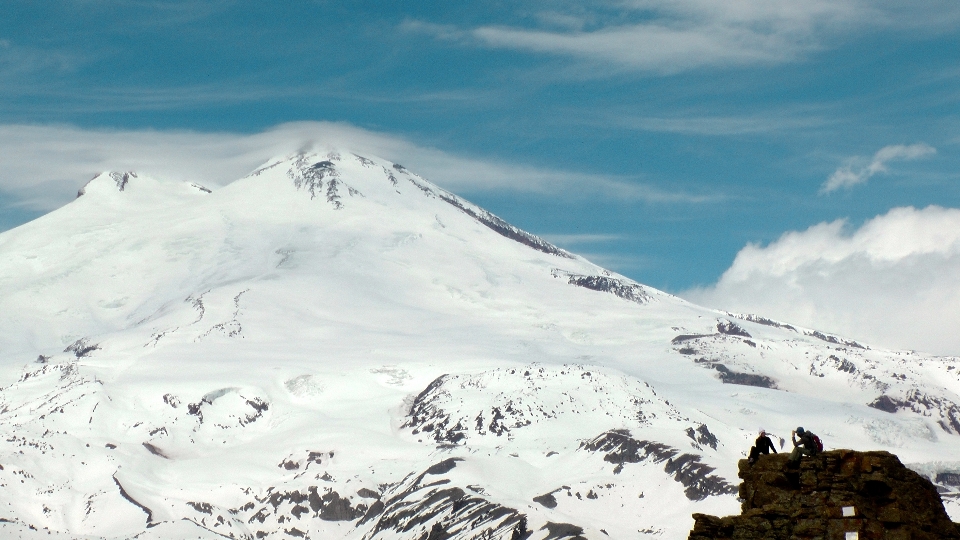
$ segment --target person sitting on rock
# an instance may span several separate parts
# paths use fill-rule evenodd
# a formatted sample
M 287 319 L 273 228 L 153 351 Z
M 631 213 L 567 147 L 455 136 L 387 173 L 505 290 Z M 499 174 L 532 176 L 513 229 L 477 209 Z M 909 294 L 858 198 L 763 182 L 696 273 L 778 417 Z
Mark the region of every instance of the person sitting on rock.
M 794 448 L 789 457 L 788 464 L 792 466 L 799 465 L 800 460 L 803 455 L 815 456 L 819 450 L 817 443 L 817 437 L 811 432 L 807 431 L 802 427 L 798 427 L 791 435 Z
M 748 462 L 751 466 L 756 462 L 761 454 L 765 455 L 770 453 L 771 449 L 774 453 L 778 453 L 771 440 L 768 436 L 764 429 L 760 429 L 758 438 L 756 439 L 755 444 L 751 449 L 749 455 Z

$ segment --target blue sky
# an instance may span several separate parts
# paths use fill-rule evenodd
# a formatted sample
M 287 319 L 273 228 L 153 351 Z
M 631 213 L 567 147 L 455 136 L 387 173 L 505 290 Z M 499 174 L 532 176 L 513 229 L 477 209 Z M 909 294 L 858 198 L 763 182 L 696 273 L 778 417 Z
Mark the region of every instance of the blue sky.
M 512 222 L 637 280 L 673 292 L 714 284 L 748 242 L 766 244 L 786 233 L 845 218 L 852 228 L 897 207 L 960 207 L 960 3 L 922 0 L 905 7 L 893 1 L 663 0 L 498 2 L 292 2 L 107 0 L 7 1 L 0 6 L 0 126 L 8 129 L 0 181 L 0 230 L 18 225 L 65 201 L 96 169 L 52 176 L 8 165 L 24 155 L 18 129 L 28 126 L 82 134 L 128 133 L 256 135 L 290 122 L 337 122 L 499 170 L 503 179 L 446 182 L 441 168 L 426 176 Z M 63 190 L 66 198 L 38 196 L 44 190 Z M 543 173 L 533 188 L 527 181 L 531 171 Z M 417 171 L 416 155 L 405 165 Z

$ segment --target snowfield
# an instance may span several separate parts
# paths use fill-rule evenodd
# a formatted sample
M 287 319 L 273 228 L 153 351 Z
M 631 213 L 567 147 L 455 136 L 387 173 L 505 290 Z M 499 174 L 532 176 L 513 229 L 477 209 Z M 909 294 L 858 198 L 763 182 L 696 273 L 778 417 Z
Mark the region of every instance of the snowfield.
M 939 485 L 952 518 L 960 521 L 960 359 L 878 349 L 837 336 L 756 316 L 708 310 L 617 275 L 528 234 L 394 163 L 345 151 L 324 151 L 274 159 L 246 177 L 216 191 L 125 172 L 104 173 L 91 180 L 73 203 L 0 236 L 0 533 L 4 538 L 213 539 L 295 538 L 373 540 L 426 539 L 433 529 L 459 539 L 686 539 L 694 511 L 722 515 L 738 512 L 736 462 L 746 455 L 760 426 L 784 440 L 798 424 L 818 434 L 828 448 L 886 449 Z

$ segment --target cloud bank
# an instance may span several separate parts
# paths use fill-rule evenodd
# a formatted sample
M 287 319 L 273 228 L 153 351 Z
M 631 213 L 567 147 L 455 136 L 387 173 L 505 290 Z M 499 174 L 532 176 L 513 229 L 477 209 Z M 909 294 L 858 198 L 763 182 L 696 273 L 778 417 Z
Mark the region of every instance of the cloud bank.
M 72 200 L 78 188 L 97 173 L 107 170 L 134 170 L 160 178 L 195 182 L 214 187 L 239 179 L 269 159 L 316 147 L 333 147 L 377 156 L 399 162 L 440 185 L 455 192 L 472 193 L 494 190 L 539 193 L 554 196 L 586 193 L 624 200 L 666 203 L 699 203 L 714 200 L 709 196 L 670 192 L 626 178 L 543 168 L 501 161 L 461 156 L 417 144 L 399 136 L 369 131 L 346 124 L 322 122 L 299 122 L 280 125 L 263 132 L 251 134 L 134 130 L 90 130 L 67 126 L 0 125 L 0 192 L 16 200 L 15 205 L 32 210 L 52 210 Z
M 864 163 L 863 158 L 857 157 L 849 159 L 846 164 L 836 170 L 821 187 L 820 194 L 827 194 L 841 188 L 849 189 L 856 185 L 865 183 L 873 176 L 879 173 L 885 173 L 889 171 L 887 164 L 893 161 L 906 161 L 926 158 L 936 153 L 936 149 L 924 143 L 918 143 L 911 145 L 893 145 L 887 146 L 877 151 L 869 162 Z
M 847 336 L 879 346 L 926 351 L 937 354 L 960 355 L 960 210 L 932 206 L 922 209 L 910 207 L 896 208 L 865 223 L 853 231 L 844 220 L 818 224 L 804 231 L 789 232 L 767 246 L 749 244 L 738 253 L 733 264 L 712 287 L 684 292 L 682 296 L 697 303 L 731 311 L 753 313 Z

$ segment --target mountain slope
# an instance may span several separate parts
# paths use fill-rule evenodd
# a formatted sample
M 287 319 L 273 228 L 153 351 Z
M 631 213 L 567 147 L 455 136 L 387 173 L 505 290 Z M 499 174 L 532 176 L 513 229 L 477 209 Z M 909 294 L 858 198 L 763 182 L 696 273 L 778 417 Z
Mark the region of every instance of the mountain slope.
M 686 538 L 693 511 L 721 515 L 735 511 L 736 462 L 749 447 L 759 425 L 782 437 L 799 423 L 819 434 L 828 446 L 890 449 L 952 493 L 960 476 L 960 386 L 957 359 L 878 350 L 842 338 L 753 316 L 710 311 L 614 274 L 518 229 L 395 164 L 339 150 L 274 159 L 247 177 L 218 190 L 151 179 L 132 173 L 105 173 L 93 179 L 70 205 L 0 236 L 0 454 L 1 528 L 7 535 L 109 538 L 424 538 L 437 528 L 456 538 L 507 538 L 526 529 L 532 538 Z

